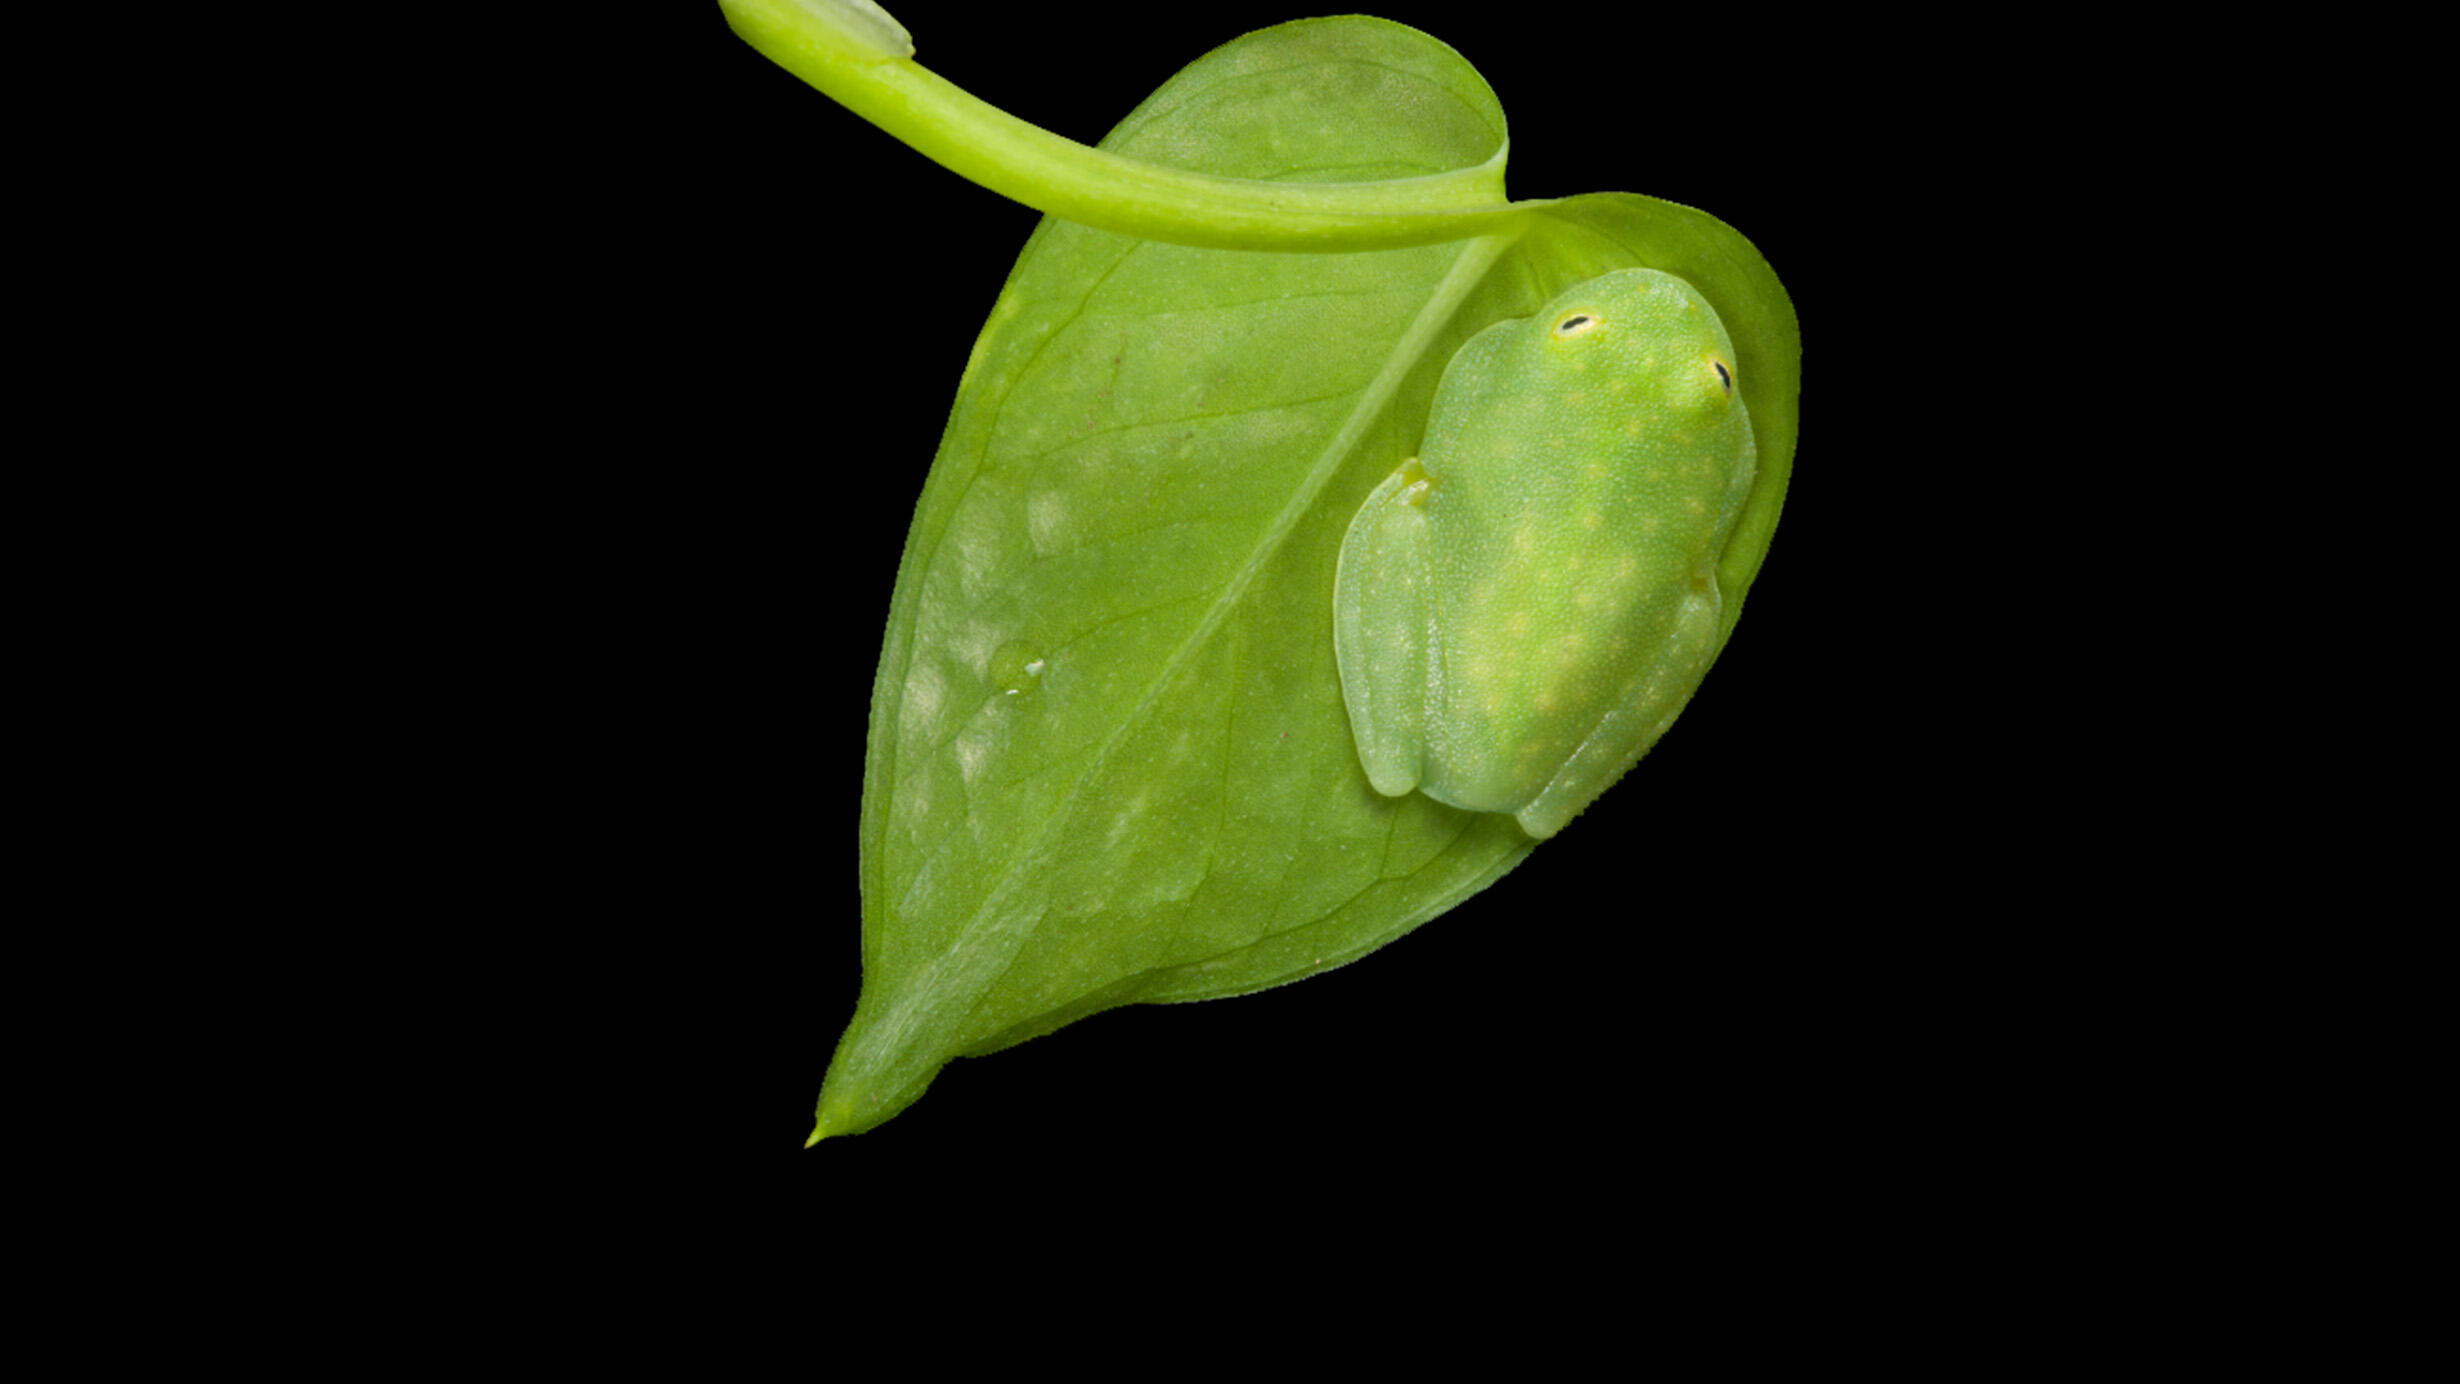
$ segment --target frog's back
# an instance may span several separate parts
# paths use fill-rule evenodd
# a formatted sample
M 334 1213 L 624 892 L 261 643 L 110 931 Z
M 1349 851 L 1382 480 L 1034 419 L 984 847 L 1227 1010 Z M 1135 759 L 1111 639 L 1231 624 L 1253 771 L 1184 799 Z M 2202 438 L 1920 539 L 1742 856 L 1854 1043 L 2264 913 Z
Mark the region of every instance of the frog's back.
M 1448 371 L 1420 460 L 1428 478 L 1430 676 L 1424 792 L 1465 809 L 1518 813 L 1551 796 L 1574 813 L 1642 755 L 1695 687 L 1712 651 L 1721 608 L 1714 567 L 1749 488 L 1755 452 L 1746 413 L 1731 391 L 1731 347 L 1714 315 L 1686 284 L 1653 271 L 1625 271 L 1576 287 L 1535 317 L 1492 327 L 1465 346 Z

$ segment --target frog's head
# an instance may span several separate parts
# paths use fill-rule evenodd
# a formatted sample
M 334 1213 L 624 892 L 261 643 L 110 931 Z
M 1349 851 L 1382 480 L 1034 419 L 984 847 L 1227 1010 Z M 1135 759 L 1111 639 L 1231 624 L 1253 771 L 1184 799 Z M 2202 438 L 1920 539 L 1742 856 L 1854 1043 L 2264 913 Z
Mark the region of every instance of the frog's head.
M 1735 351 L 1716 313 L 1690 284 L 1656 270 L 1635 269 L 1612 272 L 1573 286 L 1549 301 L 1530 321 L 1524 347 L 1538 354 L 1547 368 L 1575 378 L 1602 374 L 1643 391 L 1642 398 L 1688 412 L 1718 413 L 1737 406 Z

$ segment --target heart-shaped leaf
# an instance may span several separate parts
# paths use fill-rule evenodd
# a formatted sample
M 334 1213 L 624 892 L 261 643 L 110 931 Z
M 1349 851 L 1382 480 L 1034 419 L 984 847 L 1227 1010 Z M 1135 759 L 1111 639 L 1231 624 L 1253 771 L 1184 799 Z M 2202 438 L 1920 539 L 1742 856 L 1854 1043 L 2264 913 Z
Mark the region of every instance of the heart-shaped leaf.
M 1374 791 L 1357 759 L 1335 663 L 1331 591 L 1344 531 L 1368 492 L 1417 448 L 1439 378 L 1457 346 L 1490 323 L 1530 314 L 1562 288 L 1617 268 L 1648 266 L 1688 280 L 1717 310 L 1731 336 L 1761 455 L 1757 481 L 1720 567 L 1728 634 L 1773 532 L 1793 446 L 1798 347 L 1791 307 L 1766 264 L 1741 236 L 1706 214 L 1636 195 L 1603 194 L 1512 206 L 1500 188 L 1505 125 L 1495 96 L 1462 57 L 1426 34 L 1354 16 L 1281 25 L 1227 44 L 1181 71 L 1117 127 L 1100 150 L 1140 167 L 1209 175 L 1264 209 L 1252 235 L 1209 220 L 1178 243 L 1048 217 L 1029 240 L 975 345 L 904 551 L 873 699 L 862 821 L 863 995 L 827 1076 L 816 1137 L 875 1126 L 915 1099 L 948 1059 L 991 1052 L 1116 1005 L 1239 995 L 1350 962 L 1444 911 L 1516 866 L 1534 845 L 1512 819 Z M 1270 225 L 1273 185 L 1291 186 L 1300 212 L 1373 227 L 1302 234 L 1391 247 L 1303 253 Z M 781 39 L 802 0 L 729 3 L 739 31 L 799 72 L 821 61 Z M 1155 217 L 1081 193 L 1072 214 L 1151 229 Z M 913 68 L 900 54 L 856 55 L 867 76 Z M 1381 221 L 1338 203 L 1355 192 L 1393 210 Z M 922 304 L 918 325 L 967 312 L 964 304 Z

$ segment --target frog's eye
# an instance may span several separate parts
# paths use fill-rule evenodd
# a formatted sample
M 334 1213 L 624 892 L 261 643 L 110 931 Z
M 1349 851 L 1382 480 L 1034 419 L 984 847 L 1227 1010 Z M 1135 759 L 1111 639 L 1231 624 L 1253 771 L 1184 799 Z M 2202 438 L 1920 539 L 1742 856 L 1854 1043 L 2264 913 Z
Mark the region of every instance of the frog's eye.
M 1718 379 L 1725 395 L 1730 398 L 1734 387 L 1734 378 L 1732 369 L 1726 361 L 1714 355 L 1707 358 Z
M 1600 324 L 1601 320 L 1592 310 L 1576 309 L 1564 315 L 1553 327 L 1552 334 L 1556 339 L 1567 339 L 1581 335 L 1592 330 Z

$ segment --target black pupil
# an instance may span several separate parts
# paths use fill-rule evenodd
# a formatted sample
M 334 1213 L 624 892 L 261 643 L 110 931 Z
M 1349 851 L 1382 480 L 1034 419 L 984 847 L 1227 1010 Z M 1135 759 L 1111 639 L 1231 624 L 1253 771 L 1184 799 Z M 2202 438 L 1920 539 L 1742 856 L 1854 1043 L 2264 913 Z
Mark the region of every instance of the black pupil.
M 1586 322 L 1590 319 L 1584 315 L 1576 315 L 1565 320 L 1559 330 L 1568 330 Z
M 1730 393 L 1732 388 L 1731 376 L 1726 366 L 1721 362 L 1712 362 L 1720 377 L 1721 383 L 1726 392 Z

